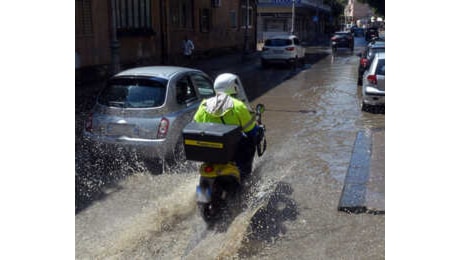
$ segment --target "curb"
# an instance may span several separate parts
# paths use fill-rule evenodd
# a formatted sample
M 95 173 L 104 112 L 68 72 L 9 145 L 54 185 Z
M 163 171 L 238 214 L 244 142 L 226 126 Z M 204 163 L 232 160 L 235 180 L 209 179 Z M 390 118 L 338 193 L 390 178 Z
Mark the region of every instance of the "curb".
M 377 131 L 361 131 L 357 133 L 351 158 L 347 174 L 345 178 L 344 185 L 338 208 L 339 211 L 343 211 L 349 213 L 360 213 L 383 214 L 385 213 L 384 201 L 384 131 Z

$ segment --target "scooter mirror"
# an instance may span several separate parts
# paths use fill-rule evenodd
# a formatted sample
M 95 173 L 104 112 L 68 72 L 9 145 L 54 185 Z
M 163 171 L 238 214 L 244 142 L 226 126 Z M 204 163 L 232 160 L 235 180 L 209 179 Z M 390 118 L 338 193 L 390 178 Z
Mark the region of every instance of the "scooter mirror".
M 257 113 L 262 114 L 264 112 L 265 108 L 263 104 L 257 104 L 256 109 Z

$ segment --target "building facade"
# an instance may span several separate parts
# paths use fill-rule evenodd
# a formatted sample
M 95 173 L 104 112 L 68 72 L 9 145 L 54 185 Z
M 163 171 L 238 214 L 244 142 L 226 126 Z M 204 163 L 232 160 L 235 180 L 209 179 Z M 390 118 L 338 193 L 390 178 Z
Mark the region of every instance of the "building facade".
M 359 2 L 356 0 L 348 0 L 348 3 L 345 9 L 345 14 L 344 14 L 347 22 L 345 23 L 349 24 L 353 24 L 356 25 L 360 27 L 365 25 L 369 23 L 371 18 L 374 14 L 372 10 L 368 4 L 364 4 Z
M 154 65 L 163 64 L 178 65 L 182 56 L 182 41 L 186 35 L 194 42 L 196 55 L 212 55 L 224 50 L 252 51 L 256 49 L 256 19 L 257 9 L 256 0 L 132 0 L 76 0 L 75 39 L 76 65 L 76 69 L 83 70 L 92 68 L 96 70 L 108 70 L 112 73 L 124 68 L 136 65 Z
M 273 35 L 280 34 L 285 34 L 292 33 L 296 35 L 303 41 L 313 41 L 319 34 L 324 34 L 327 23 L 331 20 L 331 8 L 323 3 L 323 0 L 259 0 L 258 3 L 257 26 L 257 38 L 258 42 L 262 42 L 267 38 Z

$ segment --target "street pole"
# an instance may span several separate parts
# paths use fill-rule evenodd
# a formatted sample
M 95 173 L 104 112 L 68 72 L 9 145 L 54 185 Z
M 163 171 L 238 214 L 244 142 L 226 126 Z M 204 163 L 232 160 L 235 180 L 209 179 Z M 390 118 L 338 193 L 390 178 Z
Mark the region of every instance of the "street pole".
M 291 30 L 291 34 L 294 34 L 294 30 L 295 18 L 295 0 L 292 0 L 292 19 Z
M 111 41 L 110 45 L 111 51 L 111 58 L 112 56 L 111 64 L 112 68 L 111 69 L 113 75 L 119 72 L 120 70 L 120 59 L 119 54 L 120 44 L 117 38 L 116 17 L 116 2 L 115 0 L 111 0 L 112 23 L 111 26 Z

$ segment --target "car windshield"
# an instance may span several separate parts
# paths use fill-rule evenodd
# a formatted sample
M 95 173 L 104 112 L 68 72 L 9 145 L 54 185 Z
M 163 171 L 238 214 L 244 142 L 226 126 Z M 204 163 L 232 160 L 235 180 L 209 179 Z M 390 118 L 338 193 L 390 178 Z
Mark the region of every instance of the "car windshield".
M 292 41 L 289 39 L 269 39 L 265 41 L 265 46 L 281 46 L 292 45 Z
M 117 78 L 109 81 L 104 89 L 98 97 L 98 102 L 103 105 L 114 107 L 131 108 L 148 108 L 161 106 L 165 102 L 166 82 L 163 80 L 136 78 Z

